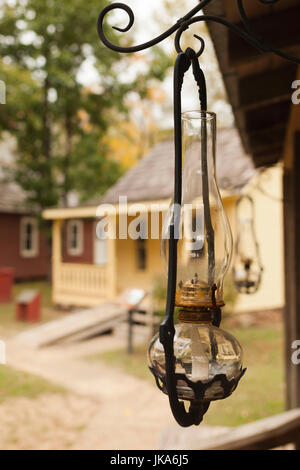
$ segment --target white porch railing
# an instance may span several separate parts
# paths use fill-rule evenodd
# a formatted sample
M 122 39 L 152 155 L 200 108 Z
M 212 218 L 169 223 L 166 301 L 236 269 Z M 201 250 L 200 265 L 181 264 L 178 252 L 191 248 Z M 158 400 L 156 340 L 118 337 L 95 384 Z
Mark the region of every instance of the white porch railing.
M 109 271 L 106 266 L 87 265 L 70 263 L 62 263 L 57 266 L 56 267 L 54 275 L 54 301 L 60 302 L 64 299 L 69 299 L 67 303 L 74 303 L 74 305 L 92 305 L 110 298 L 112 289 Z

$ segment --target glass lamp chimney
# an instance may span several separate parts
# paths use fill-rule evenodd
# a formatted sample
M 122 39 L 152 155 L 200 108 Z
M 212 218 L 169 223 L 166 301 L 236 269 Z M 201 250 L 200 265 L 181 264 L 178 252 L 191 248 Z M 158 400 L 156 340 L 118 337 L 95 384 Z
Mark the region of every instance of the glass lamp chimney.
M 176 210 L 180 210 L 180 222 L 178 231 L 177 258 L 177 277 L 175 305 L 179 310 L 179 323 L 175 328 L 174 347 L 175 373 L 182 378 L 177 380 L 177 392 L 179 398 L 192 401 L 196 398 L 192 383 L 207 383 L 220 375 L 225 376 L 227 381 L 238 380 L 242 367 L 242 349 L 235 338 L 213 324 L 213 314 L 224 305 L 223 294 L 223 281 L 231 261 L 232 249 L 232 234 L 217 184 L 215 159 L 216 155 L 216 114 L 208 112 L 201 111 L 183 113 L 182 118 L 183 150 L 182 183 L 182 203 L 179 209 L 172 204 L 165 219 L 162 235 L 161 249 L 164 265 L 168 265 L 169 227 L 176 217 Z M 163 384 L 166 369 L 164 349 L 157 334 L 150 343 L 149 352 L 149 365 L 155 376 L 160 378 Z M 217 382 L 205 392 L 203 400 L 208 401 L 224 398 L 225 392 L 222 386 Z M 167 393 L 165 385 L 162 390 Z
M 216 114 L 207 112 L 187 112 L 182 115 L 183 141 L 182 197 L 180 224 L 179 230 L 176 302 L 176 306 L 184 308 L 195 307 L 212 307 L 213 290 L 214 286 L 217 305 L 223 306 L 223 281 L 231 260 L 232 250 L 232 237 L 230 227 L 217 184 L 215 159 L 216 155 Z M 168 263 L 168 229 L 175 210 L 172 204 L 169 213 L 165 220 L 162 236 L 161 253 L 166 267 Z M 205 145 L 206 163 L 201 157 Z M 203 141 L 203 128 L 206 133 L 205 144 Z

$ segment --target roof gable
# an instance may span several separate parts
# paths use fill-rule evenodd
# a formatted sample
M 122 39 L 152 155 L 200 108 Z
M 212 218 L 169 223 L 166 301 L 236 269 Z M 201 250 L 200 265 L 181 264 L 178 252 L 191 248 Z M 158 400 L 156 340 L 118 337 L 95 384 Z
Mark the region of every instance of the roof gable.
M 158 144 L 134 167 L 127 172 L 115 185 L 110 188 L 101 200 L 102 203 L 118 204 L 120 196 L 127 196 L 128 200 L 133 202 L 142 201 L 168 199 L 172 197 L 174 188 L 174 145 L 173 141 L 166 141 Z M 218 131 L 217 144 L 217 176 L 220 188 L 235 191 L 241 189 L 254 175 L 256 171 L 252 162 L 249 156 L 245 154 L 238 133 L 233 127 L 229 129 L 222 129 Z

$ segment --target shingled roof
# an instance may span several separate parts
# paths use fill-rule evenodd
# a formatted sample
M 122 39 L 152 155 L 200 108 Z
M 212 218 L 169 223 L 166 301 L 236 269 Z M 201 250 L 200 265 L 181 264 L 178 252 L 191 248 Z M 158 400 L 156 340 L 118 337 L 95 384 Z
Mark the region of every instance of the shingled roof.
M 26 203 L 26 198 L 27 196 L 24 190 L 14 181 L 7 181 L 7 176 L 8 174 L 5 170 L 14 168 L 15 161 L 14 160 L 14 141 L 10 138 L 7 137 L 0 142 L 0 213 L 28 213 L 33 212 Z
M 25 205 L 26 196 L 23 190 L 16 183 L 12 182 L 8 183 L 0 180 L 0 212 L 11 213 L 25 213 L 30 212 L 29 208 Z
M 143 201 L 168 199 L 172 197 L 173 191 L 174 151 L 174 146 L 173 141 L 166 141 L 158 144 L 134 167 L 127 172 L 115 185 L 110 188 L 101 200 L 101 203 L 117 204 L 119 201 L 119 196 L 127 196 L 128 201 Z M 246 185 L 256 172 L 251 159 L 243 149 L 240 138 L 235 128 L 223 129 L 218 131 L 217 146 L 217 174 L 219 185 L 221 190 L 228 190 L 236 192 Z

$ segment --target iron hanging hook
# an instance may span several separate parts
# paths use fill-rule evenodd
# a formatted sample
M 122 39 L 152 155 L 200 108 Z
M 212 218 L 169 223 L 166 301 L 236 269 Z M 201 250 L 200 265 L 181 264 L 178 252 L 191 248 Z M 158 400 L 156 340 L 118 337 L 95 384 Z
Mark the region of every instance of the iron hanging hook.
M 182 33 L 188 29 L 190 25 L 186 22 L 184 22 L 177 33 L 175 37 L 175 47 L 176 51 L 178 54 L 183 52 L 182 47 L 181 49 L 180 41 Z M 203 53 L 205 49 L 205 42 L 203 38 L 196 34 L 192 35 L 200 41 L 200 48 L 198 52 L 193 51 L 195 54 L 198 59 Z

